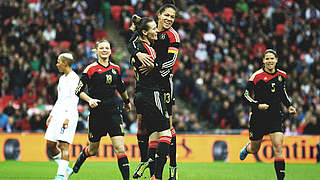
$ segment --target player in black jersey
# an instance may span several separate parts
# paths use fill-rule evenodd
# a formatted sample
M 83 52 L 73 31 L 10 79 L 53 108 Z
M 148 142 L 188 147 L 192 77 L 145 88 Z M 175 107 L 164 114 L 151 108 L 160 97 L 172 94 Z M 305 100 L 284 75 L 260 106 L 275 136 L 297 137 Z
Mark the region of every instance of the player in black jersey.
M 73 167 L 73 172 L 77 173 L 82 165 L 86 158 L 94 155 L 98 152 L 101 136 L 110 135 L 113 147 L 118 159 L 118 165 L 124 180 L 129 180 L 129 164 L 128 159 L 125 153 L 124 144 L 124 132 L 123 121 L 115 90 L 119 92 L 124 102 L 124 107 L 128 112 L 131 106 L 128 95 L 123 82 L 121 79 L 120 68 L 119 66 L 109 61 L 109 59 L 111 52 L 110 43 L 105 40 L 96 43 L 96 52 L 98 56 L 98 61 L 87 66 L 83 72 L 75 94 L 88 103 L 90 107 L 90 114 L 88 119 L 89 123 L 89 131 L 88 135 L 89 141 L 89 145 L 83 149 Z M 86 85 L 88 88 L 88 94 L 84 92 Z
M 249 79 L 243 96 L 245 102 L 251 106 L 252 111 L 249 123 L 249 134 L 250 142 L 240 151 L 240 159 L 244 160 L 248 153 L 254 154 L 258 152 L 264 135 L 269 134 L 270 136 L 275 157 L 274 166 L 278 180 L 283 180 L 285 175 L 285 166 L 284 157 L 282 151 L 283 140 L 284 136 L 283 121 L 281 113 L 281 102 L 287 107 L 290 114 L 296 113 L 296 109 L 292 105 L 291 101 L 287 94 L 285 84 L 287 77 L 286 72 L 276 69 L 276 65 L 278 61 L 278 57 L 276 51 L 269 49 L 264 52 L 263 59 L 264 67 L 255 72 Z
M 170 2 L 160 7 L 157 13 L 158 23 L 158 28 L 160 32 L 158 34 L 158 40 L 156 40 L 153 46 L 157 54 L 157 61 L 154 65 L 155 69 L 159 70 L 161 75 L 160 86 L 163 97 L 169 114 L 170 122 L 170 129 L 172 133 L 172 137 L 169 154 L 170 158 L 169 176 L 169 180 L 173 180 L 177 179 L 176 148 L 176 134 L 174 128 L 172 124 L 172 107 L 175 101 L 173 89 L 173 75 L 172 71 L 177 57 L 180 44 L 180 36 L 172 27 L 175 20 L 176 14 L 176 8 L 173 2 Z M 144 64 L 148 66 L 151 60 L 151 56 L 147 54 L 142 52 L 137 48 L 133 46 L 134 42 L 137 40 L 137 36 L 133 35 L 129 44 L 128 49 L 131 54 L 137 57 Z M 144 156 L 142 153 L 148 151 L 141 149 L 141 147 L 148 147 L 148 145 L 142 145 L 148 143 L 148 137 L 145 135 L 137 134 L 138 142 L 140 142 L 141 146 L 139 146 L 141 154 Z M 155 142 L 151 140 L 149 147 L 149 151 L 154 152 Z
M 171 135 L 169 121 L 169 116 L 164 104 L 164 102 L 160 95 L 159 81 L 161 77 L 160 72 L 154 68 L 148 69 L 140 62 L 136 56 L 132 56 L 130 63 L 132 65 L 135 72 L 136 85 L 135 98 L 134 100 L 137 112 L 139 130 L 138 134 L 142 134 L 141 129 L 142 131 L 141 125 L 147 131 L 146 134 L 153 134 L 159 142 L 156 148 L 156 153 L 158 157 L 154 159 L 155 167 L 154 178 L 158 179 L 162 179 L 163 168 L 166 162 L 169 151 L 169 147 L 171 140 Z M 150 18 L 141 18 L 137 16 L 133 16 L 132 21 L 135 27 L 134 30 L 138 33 L 138 38 L 133 45 L 142 52 L 149 54 L 152 58 L 150 62 L 152 64 L 157 61 L 156 58 L 157 55 L 155 51 L 151 46 L 157 38 L 157 33 L 158 31 L 157 26 L 154 20 Z M 142 158 L 143 166 L 139 166 L 138 170 L 142 174 L 146 167 L 147 157 Z M 143 73 L 146 69 L 147 73 Z M 142 68 L 142 71 L 138 70 Z

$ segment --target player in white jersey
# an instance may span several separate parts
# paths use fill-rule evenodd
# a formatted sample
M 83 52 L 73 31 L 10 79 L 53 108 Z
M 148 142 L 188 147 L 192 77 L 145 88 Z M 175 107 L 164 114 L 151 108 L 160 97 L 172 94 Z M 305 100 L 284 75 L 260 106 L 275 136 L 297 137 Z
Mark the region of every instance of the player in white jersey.
M 57 87 L 58 93 L 58 98 L 46 122 L 47 128 L 45 138 L 47 141 L 47 149 L 50 154 L 53 158 L 58 164 L 57 177 L 56 175 L 55 180 L 65 179 L 65 177 L 68 168 L 69 162 L 69 144 L 72 144 L 77 125 L 78 119 L 78 113 L 77 106 L 79 99 L 77 95 L 76 97 L 75 91 L 79 81 L 79 76 L 70 68 L 73 62 L 73 58 L 72 54 L 68 53 L 63 53 L 58 56 L 56 67 L 57 66 L 59 72 L 65 73 L 59 78 L 59 82 Z

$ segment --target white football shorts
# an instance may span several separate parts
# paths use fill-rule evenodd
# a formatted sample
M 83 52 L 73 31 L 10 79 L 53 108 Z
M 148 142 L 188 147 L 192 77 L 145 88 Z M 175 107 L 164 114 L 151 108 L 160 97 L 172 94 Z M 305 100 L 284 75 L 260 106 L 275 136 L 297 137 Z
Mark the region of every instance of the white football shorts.
M 63 129 L 62 126 L 66 118 L 65 117 L 53 116 L 49 124 L 45 134 L 45 139 L 51 141 L 55 142 L 62 141 L 67 142 L 70 144 L 72 144 L 76 129 L 78 120 L 78 114 L 77 114 L 73 116 L 72 115 L 72 119 L 69 119 L 69 123 L 67 128 Z

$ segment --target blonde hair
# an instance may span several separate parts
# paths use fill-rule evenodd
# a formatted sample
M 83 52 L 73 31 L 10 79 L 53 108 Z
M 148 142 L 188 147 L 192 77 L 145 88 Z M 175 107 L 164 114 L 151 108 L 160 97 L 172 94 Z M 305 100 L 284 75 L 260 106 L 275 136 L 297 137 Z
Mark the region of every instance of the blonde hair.
M 60 54 L 58 58 L 64 61 L 66 61 L 69 66 L 71 66 L 73 64 L 74 60 L 73 55 L 70 53 L 63 53 L 61 54 Z
M 90 51 L 95 52 L 96 52 L 100 43 L 102 43 L 106 42 L 110 44 L 111 45 L 109 41 L 107 40 L 100 40 L 102 41 L 97 41 L 95 45 L 95 48 Z

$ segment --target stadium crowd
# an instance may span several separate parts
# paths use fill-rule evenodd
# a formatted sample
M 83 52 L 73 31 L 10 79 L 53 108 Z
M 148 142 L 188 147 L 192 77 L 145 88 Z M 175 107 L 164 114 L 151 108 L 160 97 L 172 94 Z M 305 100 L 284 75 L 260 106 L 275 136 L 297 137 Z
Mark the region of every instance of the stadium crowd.
M 278 67 L 288 73 L 287 90 L 297 108 L 297 114 L 292 117 L 288 116 L 284 108 L 285 135 L 314 134 L 320 134 L 320 35 L 319 31 L 320 11 L 313 1 L 291 0 L 278 1 L 274 0 L 200 0 L 175 0 L 178 11 L 176 22 L 174 26 L 181 36 L 182 41 L 178 61 L 175 67 L 174 85 L 176 97 L 188 105 L 184 107 L 174 107 L 174 124 L 178 132 L 187 131 L 201 133 L 214 129 L 247 129 L 249 117 L 249 108 L 243 105 L 241 98 L 246 82 L 251 74 L 262 66 L 261 58 L 264 51 L 268 48 L 275 49 L 279 55 Z M 53 0 L 48 1 L 32 0 L 14 0 L 10 1 L 0 1 L 0 98 L 0 129 L 7 132 L 20 131 L 43 131 L 48 113 L 56 97 L 56 81 L 58 77 L 58 72 L 55 66 L 57 54 L 68 49 L 73 53 L 78 61 L 72 68 L 80 74 L 87 63 L 94 61 L 94 56 L 90 50 L 94 45 L 95 40 L 107 38 L 107 34 L 102 30 L 109 19 L 110 14 L 121 30 L 121 35 L 128 39 L 128 28 L 130 24 L 130 19 L 133 13 L 143 16 L 154 16 L 157 8 L 161 5 L 161 1 L 153 0 L 110 1 L 88 0 L 65 1 Z M 121 54 L 125 47 L 114 47 L 113 52 L 113 60 L 121 66 L 122 76 L 128 86 L 128 91 L 133 98 L 134 84 L 133 74 L 128 62 L 129 56 Z M 86 118 L 88 114 L 88 106 L 83 103 L 79 106 L 80 116 L 78 130 L 86 130 Z M 127 130 L 132 133 L 136 132 L 135 113 L 131 112 L 124 115 Z

